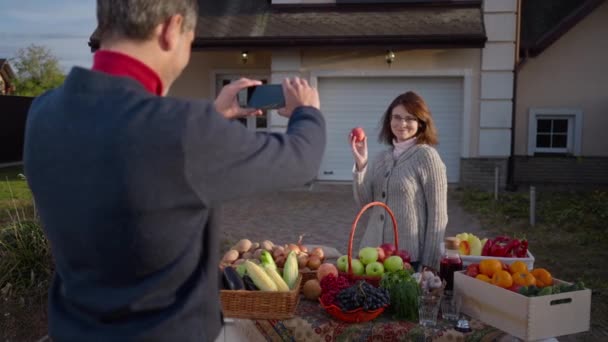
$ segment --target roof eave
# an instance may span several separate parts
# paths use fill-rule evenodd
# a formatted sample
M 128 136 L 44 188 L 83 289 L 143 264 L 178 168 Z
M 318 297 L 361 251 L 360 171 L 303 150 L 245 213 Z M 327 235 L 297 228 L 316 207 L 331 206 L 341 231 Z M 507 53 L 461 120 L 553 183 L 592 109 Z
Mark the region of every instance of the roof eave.
M 415 36 L 369 36 L 347 37 L 265 37 L 253 38 L 249 37 L 219 38 L 196 38 L 193 44 L 193 50 L 201 50 L 223 48 L 242 48 L 246 47 L 250 48 L 259 47 L 315 47 L 338 46 L 382 46 L 394 48 L 468 48 L 483 48 L 487 39 L 486 35 L 472 34 L 465 34 L 463 35 L 437 35 Z

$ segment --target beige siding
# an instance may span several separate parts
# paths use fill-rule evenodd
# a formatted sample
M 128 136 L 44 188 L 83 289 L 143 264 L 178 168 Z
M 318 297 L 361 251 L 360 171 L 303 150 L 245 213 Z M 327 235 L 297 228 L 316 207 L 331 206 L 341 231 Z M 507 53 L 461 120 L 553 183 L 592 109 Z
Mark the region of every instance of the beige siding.
M 517 93 L 515 155 L 527 155 L 528 137 L 528 112 L 530 107 L 560 107 L 582 109 L 583 115 L 582 156 L 608 156 L 608 140 L 605 132 L 608 125 L 608 44 L 606 40 L 608 36 L 608 1 L 599 7 L 537 57 L 526 60 L 518 76 Z

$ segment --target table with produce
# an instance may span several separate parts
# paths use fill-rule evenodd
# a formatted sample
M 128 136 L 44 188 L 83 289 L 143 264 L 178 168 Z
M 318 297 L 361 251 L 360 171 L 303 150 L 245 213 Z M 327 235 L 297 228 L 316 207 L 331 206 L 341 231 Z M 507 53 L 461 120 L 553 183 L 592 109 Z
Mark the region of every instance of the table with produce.
M 300 240 L 293 244 L 277 245 L 268 240 L 258 243 L 243 239 L 224 255 L 220 266 L 223 282 L 221 297 L 225 317 L 234 318 L 234 324 L 248 340 L 291 341 L 399 341 L 403 340 L 464 341 L 498 341 L 515 337 L 525 340 L 540 340 L 589 330 L 590 292 L 581 282 L 570 283 L 553 278 L 549 270 L 535 266 L 526 241 L 506 236 L 481 239 L 472 234 L 463 233 L 445 239 L 439 271 L 421 265 L 420 270 L 413 270 L 407 252 L 390 243 L 352 250 L 352 233 L 347 255 L 329 258 L 323 247 L 309 248 Z

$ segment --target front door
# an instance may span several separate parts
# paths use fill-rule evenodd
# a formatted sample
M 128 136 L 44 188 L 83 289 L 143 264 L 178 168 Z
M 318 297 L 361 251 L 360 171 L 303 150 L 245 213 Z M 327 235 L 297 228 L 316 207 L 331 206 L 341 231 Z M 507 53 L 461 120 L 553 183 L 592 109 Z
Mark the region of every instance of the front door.
M 241 118 L 237 119 L 240 122 L 250 130 L 255 131 L 268 131 L 268 112 L 264 110 L 262 116 Z M 263 84 L 267 84 L 268 77 L 262 77 L 259 75 L 243 75 L 223 74 L 217 76 L 216 89 L 216 97 L 222 88 L 222 87 L 242 77 L 260 80 Z M 237 97 L 241 107 L 245 107 L 251 95 L 251 87 L 240 92 Z

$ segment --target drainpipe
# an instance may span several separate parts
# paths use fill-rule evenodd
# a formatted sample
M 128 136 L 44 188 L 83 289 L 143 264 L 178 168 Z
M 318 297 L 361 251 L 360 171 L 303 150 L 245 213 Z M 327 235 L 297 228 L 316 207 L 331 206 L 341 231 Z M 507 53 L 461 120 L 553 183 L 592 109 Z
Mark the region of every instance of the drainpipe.
M 517 100 L 517 88 L 518 72 L 520 68 L 525 60 L 525 56 L 520 62 L 519 54 L 521 23 L 521 4 L 522 0 L 517 0 L 517 20 L 516 31 L 515 54 L 515 60 L 513 72 L 514 72 L 513 89 L 512 107 L 511 130 L 510 153 L 507 165 L 506 191 L 517 191 L 517 186 L 514 178 L 515 162 L 514 157 L 515 143 L 516 114 L 517 112 L 516 108 Z

